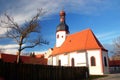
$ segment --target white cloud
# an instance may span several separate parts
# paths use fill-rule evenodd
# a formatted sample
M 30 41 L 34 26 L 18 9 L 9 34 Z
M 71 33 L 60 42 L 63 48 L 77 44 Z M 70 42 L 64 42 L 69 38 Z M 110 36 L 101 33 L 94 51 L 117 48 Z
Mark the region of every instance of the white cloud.
M 35 54 L 44 54 L 48 51 L 46 50 L 42 51 L 35 51 Z
M 11 54 L 16 54 L 17 51 L 18 53 L 18 49 L 19 45 L 17 44 L 10 44 L 6 45 L 0 45 L 0 49 L 4 49 L 4 53 Z M 25 44 L 22 45 L 25 46 Z
M 104 32 L 106 33 L 98 34 L 97 37 L 100 38 L 104 38 L 110 36 L 114 34 L 116 34 L 116 32 Z
M 26 21 L 24 20 L 29 20 L 31 17 L 37 13 L 37 9 L 43 8 L 46 12 L 47 11 L 45 16 L 47 16 L 58 13 L 61 9 L 65 9 L 68 13 L 69 12 L 80 14 L 89 14 L 93 15 L 94 12 L 94 15 L 98 13 L 100 12 L 98 11 L 105 9 L 106 6 L 108 5 L 108 0 L 57 0 L 59 1 L 53 0 L 48 1 L 50 0 L 20 0 L 18 1 L 12 1 L 8 3 L 6 2 L 2 5 L 5 5 L 1 7 L 2 10 L 3 8 L 3 12 L 0 13 L 0 14 L 0 16 L 4 15 L 2 14 L 1 13 L 7 12 L 10 16 L 12 16 L 14 18 L 15 22 L 19 23 L 17 24 L 22 24 Z M 5 33 L 3 29 L 1 33 Z M 4 8 L 6 9 L 5 11 Z M 106 4 L 107 2 L 107 5 Z
M 11 15 L 13 15 L 13 16 L 18 23 L 22 23 L 23 22 L 27 19 L 28 19 L 32 16 L 35 15 L 37 9 L 42 8 L 47 11 L 47 15 L 45 16 L 49 15 L 54 14 L 60 10 L 64 8 L 66 11 L 75 13 L 88 14 L 99 10 L 105 9 L 105 5 L 106 1 L 102 0 L 57 0 L 59 1 L 53 0 L 48 1 L 50 0 L 21 0 L 17 1 L 17 3 L 16 5 L 14 1 L 14 4 L 10 3 L 8 4 L 12 4 L 9 6 L 11 7 L 7 9 L 6 12 L 7 12 Z M 103 7 L 100 7 L 101 6 Z
M 117 37 L 118 37 L 120 33 L 116 31 L 112 31 L 110 32 L 106 32 L 98 34 L 96 34 L 97 37 L 101 42 L 106 43 L 111 43 L 112 45 L 113 40 Z
M 17 44 L 10 44 L 8 45 L 0 45 L 0 48 L 5 49 L 4 53 L 11 54 L 16 54 L 18 46 Z

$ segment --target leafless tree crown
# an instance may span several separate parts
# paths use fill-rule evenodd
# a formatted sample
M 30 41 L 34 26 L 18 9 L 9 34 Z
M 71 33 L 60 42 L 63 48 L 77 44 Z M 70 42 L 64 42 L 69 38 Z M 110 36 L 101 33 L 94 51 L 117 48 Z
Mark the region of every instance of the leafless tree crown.
M 40 17 L 41 17 L 46 13 L 41 9 L 39 9 L 37 14 L 33 17 L 32 16 L 31 20 L 27 21 L 25 21 L 25 23 L 21 25 L 17 25 L 19 24 L 15 22 L 14 19 L 7 14 L 5 14 L 5 18 L 6 16 L 7 20 L 1 20 L 1 23 L 7 26 L 2 27 L 1 25 L 2 28 L 6 28 L 7 30 L 4 35 L 5 36 L 1 36 L 5 38 L 10 38 L 14 40 L 19 45 L 18 52 L 20 56 L 21 52 L 21 51 L 27 48 L 32 48 L 38 45 L 44 44 L 48 44 L 49 42 L 43 39 L 41 35 L 40 34 L 41 30 L 40 21 Z

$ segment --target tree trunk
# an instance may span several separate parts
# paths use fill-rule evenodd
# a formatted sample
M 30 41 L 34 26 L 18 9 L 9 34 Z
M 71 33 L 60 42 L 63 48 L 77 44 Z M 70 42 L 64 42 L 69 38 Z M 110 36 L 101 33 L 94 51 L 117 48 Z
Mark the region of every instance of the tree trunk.
M 22 35 L 20 38 L 20 40 L 19 47 L 17 57 L 17 63 L 21 62 L 20 61 L 20 56 L 22 49 L 21 50 L 23 39 Z
M 17 63 L 21 62 L 20 61 L 20 55 L 21 51 L 20 50 L 17 54 Z

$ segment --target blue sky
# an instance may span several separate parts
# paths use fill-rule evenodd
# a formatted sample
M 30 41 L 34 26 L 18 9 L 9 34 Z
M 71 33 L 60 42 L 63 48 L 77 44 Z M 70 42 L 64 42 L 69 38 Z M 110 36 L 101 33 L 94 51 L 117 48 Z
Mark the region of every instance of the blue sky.
M 113 45 L 113 41 L 116 37 L 120 36 L 120 4 L 120 0 L 0 0 L 0 19 L 2 19 L 5 17 L 2 15 L 6 12 L 13 17 L 14 17 L 14 19 L 19 25 L 24 24 L 25 19 L 26 20 L 29 20 L 32 16 L 36 14 L 37 10 L 38 9 L 43 8 L 47 13 L 43 16 L 41 20 L 42 32 L 43 38 L 47 39 L 50 43 L 50 45 L 44 45 L 36 47 L 32 49 L 23 50 L 26 52 L 33 52 L 31 51 L 37 52 L 44 51 L 50 48 L 54 47 L 55 43 L 55 36 L 56 28 L 59 23 L 59 13 L 63 8 L 66 13 L 66 23 L 68 24 L 70 31 L 71 34 L 88 28 L 92 29 L 92 30 L 101 43 L 105 46 L 104 47 L 110 50 L 113 48 L 112 43 Z M 12 41 L 4 40 L 4 44 L 2 39 L 1 41 L 0 39 L 0 47 L 8 49 L 5 51 L 8 53 L 15 53 L 17 45 Z M 2 29 L 0 29 L 0 34 L 4 34 L 6 32 Z

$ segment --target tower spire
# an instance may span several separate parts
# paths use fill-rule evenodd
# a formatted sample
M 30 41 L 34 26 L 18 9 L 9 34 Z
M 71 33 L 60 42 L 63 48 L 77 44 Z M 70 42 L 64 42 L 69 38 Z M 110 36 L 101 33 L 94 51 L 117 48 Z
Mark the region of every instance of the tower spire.
M 65 21 L 65 14 L 66 16 L 65 11 L 61 10 L 59 16 L 60 14 L 60 23 L 57 27 L 56 34 L 56 47 L 60 47 L 62 45 L 66 38 L 69 33 L 69 28 Z
M 60 16 L 60 23 L 57 27 L 57 28 L 56 32 L 61 31 L 65 31 L 68 35 L 69 31 L 69 28 L 67 24 L 66 23 L 65 18 L 66 14 L 64 10 L 61 10 L 59 14 Z
M 64 11 L 62 9 L 60 12 L 60 22 L 65 22 L 65 15 L 66 15 Z

